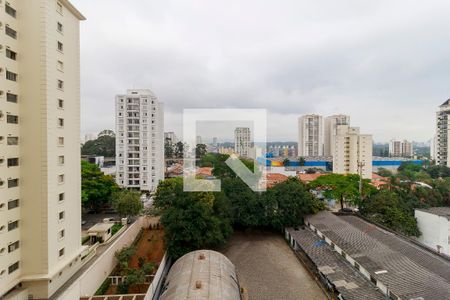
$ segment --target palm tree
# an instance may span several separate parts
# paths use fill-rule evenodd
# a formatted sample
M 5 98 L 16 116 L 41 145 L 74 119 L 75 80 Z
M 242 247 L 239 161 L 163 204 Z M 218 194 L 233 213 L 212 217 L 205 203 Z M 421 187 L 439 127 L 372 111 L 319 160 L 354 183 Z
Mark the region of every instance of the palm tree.
M 288 166 L 290 162 L 291 161 L 287 158 L 286 157 L 283 161 L 283 166 Z

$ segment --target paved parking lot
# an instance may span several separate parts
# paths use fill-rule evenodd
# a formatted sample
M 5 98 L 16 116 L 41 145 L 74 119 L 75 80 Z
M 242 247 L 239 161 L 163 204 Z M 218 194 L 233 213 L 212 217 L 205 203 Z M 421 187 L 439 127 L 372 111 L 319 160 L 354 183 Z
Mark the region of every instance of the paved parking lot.
M 248 290 L 250 300 L 321 300 L 327 298 L 315 281 L 308 272 L 298 260 L 281 235 L 272 233 L 258 232 L 246 233 L 240 232 L 236 232 L 230 240 L 226 247 L 222 252 L 235 264 L 241 285 Z

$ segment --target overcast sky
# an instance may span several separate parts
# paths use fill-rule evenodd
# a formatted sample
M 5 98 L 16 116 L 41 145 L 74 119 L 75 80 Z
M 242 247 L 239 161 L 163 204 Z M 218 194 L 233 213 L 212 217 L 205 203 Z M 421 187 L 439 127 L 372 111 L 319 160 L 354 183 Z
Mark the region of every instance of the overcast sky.
M 268 139 L 272 141 L 297 141 L 297 116 L 310 113 L 327 115 L 341 113 L 350 114 L 352 125 L 361 127 L 362 133 L 373 133 L 375 141 L 387 141 L 394 137 L 426 141 L 433 135 L 436 110 L 450 95 L 450 1 L 420 0 L 348 0 L 344 1 L 328 0 L 293 1 L 233 0 L 221 1 L 207 0 L 161 1 L 139 0 L 71 0 L 74 5 L 88 18 L 81 25 L 82 133 L 97 132 L 105 128 L 114 129 L 114 95 L 124 93 L 127 88 L 150 88 L 165 105 L 165 131 L 181 132 L 182 112 L 183 108 L 264 108 L 268 110 Z

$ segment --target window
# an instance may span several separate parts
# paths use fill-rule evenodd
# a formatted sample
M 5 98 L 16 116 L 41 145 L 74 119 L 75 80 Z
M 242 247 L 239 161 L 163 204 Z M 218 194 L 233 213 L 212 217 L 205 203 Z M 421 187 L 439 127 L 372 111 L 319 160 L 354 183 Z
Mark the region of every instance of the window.
M 19 184 L 19 179 L 15 178 L 17 179 L 8 179 L 8 188 L 13 188 L 18 186 Z
M 63 43 L 59 41 L 57 43 L 57 49 L 62 52 L 63 52 Z
M 10 222 L 8 224 L 8 231 L 11 231 L 18 228 L 19 226 L 19 222 L 17 219 L 16 221 Z
M 19 269 L 19 263 L 18 261 L 8 267 L 8 274 L 10 274 Z
M 64 163 L 64 156 L 58 156 L 58 163 L 61 165 L 65 164 Z
M 63 90 L 64 88 L 64 82 L 62 80 L 58 80 L 57 83 L 57 85 L 58 89 Z
M 64 69 L 64 63 L 62 61 L 58 61 L 57 64 L 57 69 L 62 72 Z
M 19 199 L 15 199 L 13 200 L 9 200 L 8 203 L 8 210 L 10 210 L 18 207 L 19 205 Z
M 7 102 L 17 103 L 18 97 L 16 94 L 8 93 L 7 94 Z
M 18 124 L 18 116 L 14 115 L 7 115 L 7 123 L 12 124 Z
M 60 221 L 63 220 L 64 220 L 65 216 L 65 212 L 64 211 L 60 211 L 62 212 L 59 212 L 59 216 L 58 217 Z
M 15 241 L 17 242 L 12 243 L 9 245 L 8 246 L 8 253 L 10 253 L 18 249 L 19 247 L 19 241 Z
M 16 60 L 17 54 L 17 53 L 7 48 L 5 52 L 7 57 L 13 60 Z
M 59 257 L 60 257 L 64 256 L 65 250 L 65 248 L 61 248 L 59 251 Z
M 57 4 L 56 9 L 58 13 L 62 14 L 63 12 L 63 7 L 61 3 L 57 2 Z
M 65 235 L 65 230 L 63 229 L 59 231 L 58 234 L 58 239 L 63 239 Z
M 63 27 L 62 23 L 58 22 L 57 23 L 57 29 L 61 34 L 63 31 Z
M 6 25 L 5 30 L 6 35 L 10 36 L 12 38 L 16 39 L 17 37 L 17 32 L 13 29 L 8 26 L 7 27 Z
M 63 127 L 64 125 L 64 119 L 62 118 L 58 118 L 58 125 L 59 127 Z
M 63 146 L 64 144 L 64 137 L 58 137 L 58 144 L 59 146 Z
M 7 166 L 10 167 L 18 166 L 19 164 L 19 159 L 17 158 L 8 158 L 7 161 Z
M 18 137 L 7 137 L 7 145 L 18 145 Z
M 62 108 L 60 109 L 64 108 L 64 100 L 60 99 L 58 99 L 58 108 Z
M 58 197 L 59 202 L 64 201 L 65 197 L 65 194 L 64 193 L 60 193 Z
M 65 174 L 61 174 L 59 175 L 58 176 L 58 183 L 64 183 L 65 176 L 63 175 Z
M 17 81 L 17 79 L 18 75 L 15 73 L 7 70 L 6 73 L 6 79 L 12 81 Z
M 9 5 L 7 2 L 5 5 L 5 12 L 11 16 L 15 18 L 16 16 L 16 10 Z

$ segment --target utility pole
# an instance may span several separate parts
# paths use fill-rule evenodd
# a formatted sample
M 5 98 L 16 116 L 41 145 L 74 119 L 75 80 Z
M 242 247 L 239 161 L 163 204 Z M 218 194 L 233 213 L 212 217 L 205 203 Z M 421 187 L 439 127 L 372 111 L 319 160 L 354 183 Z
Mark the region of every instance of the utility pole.
M 364 165 L 365 167 L 365 162 L 360 161 L 359 160 L 357 164 L 358 166 L 358 173 L 360 178 L 359 179 L 359 189 L 360 199 L 362 203 L 363 197 L 362 191 L 363 189 L 362 172 Z

